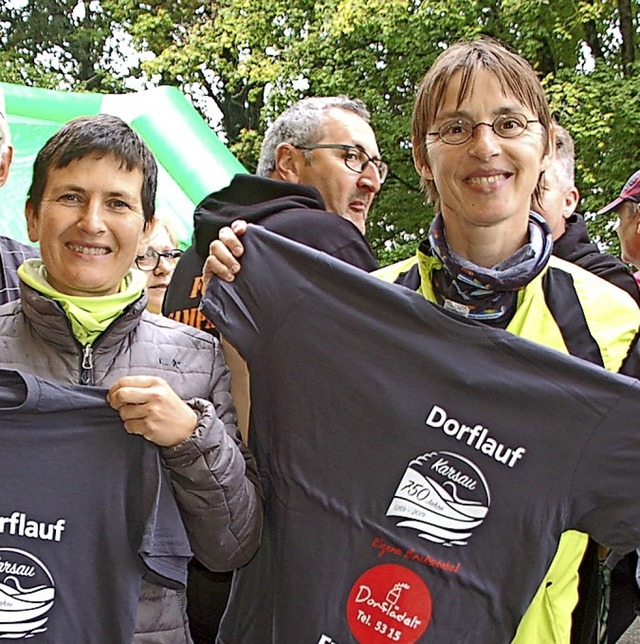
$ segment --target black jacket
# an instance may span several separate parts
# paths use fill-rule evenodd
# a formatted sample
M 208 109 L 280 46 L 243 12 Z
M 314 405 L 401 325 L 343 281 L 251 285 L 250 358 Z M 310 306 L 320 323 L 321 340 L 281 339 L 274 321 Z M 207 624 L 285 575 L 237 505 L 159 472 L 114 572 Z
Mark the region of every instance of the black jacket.
M 378 264 L 366 239 L 351 222 L 326 210 L 320 193 L 311 186 L 278 181 L 246 174 L 237 174 L 228 187 L 206 196 L 196 208 L 194 215 L 194 242 L 178 263 L 165 297 L 163 308 L 164 315 L 199 328 L 207 329 L 212 326 L 198 310 L 202 292 L 201 271 L 212 241 L 217 239 L 220 229 L 238 219 L 257 224 L 293 240 L 326 253 L 366 271 L 377 270 Z
M 636 303 L 640 305 L 640 291 L 630 268 L 619 259 L 611 254 L 600 251 L 597 245 L 590 240 L 586 224 L 582 216 L 574 214 L 566 220 L 566 231 L 561 237 L 554 241 L 553 254 L 560 258 L 575 264 L 595 274 L 629 293 Z

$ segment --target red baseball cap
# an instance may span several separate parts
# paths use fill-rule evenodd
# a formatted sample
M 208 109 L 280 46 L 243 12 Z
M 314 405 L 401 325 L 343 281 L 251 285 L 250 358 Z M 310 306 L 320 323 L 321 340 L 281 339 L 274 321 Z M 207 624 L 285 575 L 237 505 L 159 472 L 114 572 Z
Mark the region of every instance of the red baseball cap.
M 619 196 L 596 213 L 598 215 L 610 212 L 617 208 L 623 201 L 629 200 L 638 203 L 640 202 L 640 169 L 632 175 L 625 184 Z

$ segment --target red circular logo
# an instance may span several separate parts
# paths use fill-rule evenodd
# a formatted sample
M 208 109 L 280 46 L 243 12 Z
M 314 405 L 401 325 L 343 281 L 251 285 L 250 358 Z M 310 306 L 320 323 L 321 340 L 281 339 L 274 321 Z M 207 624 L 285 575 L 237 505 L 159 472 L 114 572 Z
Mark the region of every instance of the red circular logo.
M 382 564 L 368 570 L 360 576 L 351 589 L 347 603 L 347 619 L 353 635 L 360 644 L 387 644 L 391 642 L 406 644 L 416 642 L 426 629 L 431 618 L 432 604 L 431 594 L 423 580 L 415 572 L 396 564 Z

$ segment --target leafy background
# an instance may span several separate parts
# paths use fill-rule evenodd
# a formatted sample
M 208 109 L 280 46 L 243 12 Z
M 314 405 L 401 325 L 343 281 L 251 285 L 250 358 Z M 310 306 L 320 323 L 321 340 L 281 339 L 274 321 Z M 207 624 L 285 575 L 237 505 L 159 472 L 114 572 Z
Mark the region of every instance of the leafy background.
M 557 120 L 572 133 L 576 143 L 576 182 L 582 196 L 579 210 L 585 214 L 593 237 L 612 253 L 620 252 L 610 218 L 593 216 L 593 212 L 617 195 L 628 176 L 640 167 L 640 84 L 636 54 L 638 39 L 638 0 L 445 0 L 229 0 L 222 2 L 139 0 L 1 0 L 0 9 L 0 81 L 58 89 L 112 93 L 126 92 L 162 84 L 175 86 L 183 91 L 248 169 L 254 169 L 265 126 L 284 108 L 303 96 L 343 93 L 363 99 L 370 109 L 382 152 L 393 170 L 369 217 L 368 238 L 384 263 L 409 255 L 433 218 L 433 210 L 423 200 L 410 156 L 409 125 L 415 86 L 441 49 L 461 38 L 484 34 L 499 38 L 526 57 L 536 69 L 546 89 Z

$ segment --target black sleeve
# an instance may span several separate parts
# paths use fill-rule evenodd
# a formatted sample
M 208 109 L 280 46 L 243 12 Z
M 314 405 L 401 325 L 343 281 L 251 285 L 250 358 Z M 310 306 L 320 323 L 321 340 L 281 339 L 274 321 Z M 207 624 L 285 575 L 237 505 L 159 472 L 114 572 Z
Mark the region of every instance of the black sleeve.
M 639 330 L 630 346 L 629 351 L 618 372 L 618 373 L 638 379 L 640 379 L 640 348 L 639 344 L 640 338 L 640 330 Z
M 231 284 L 214 277 L 210 281 L 201 303 L 202 312 L 212 320 L 220 333 L 234 345 L 251 367 L 252 358 L 268 343 L 287 316 L 290 309 L 296 305 L 299 292 L 295 258 L 301 247 L 279 236 L 250 224 L 242 238 L 245 250 L 243 254 L 242 269 Z M 269 248 L 290 249 L 290 253 L 284 252 L 274 253 Z

